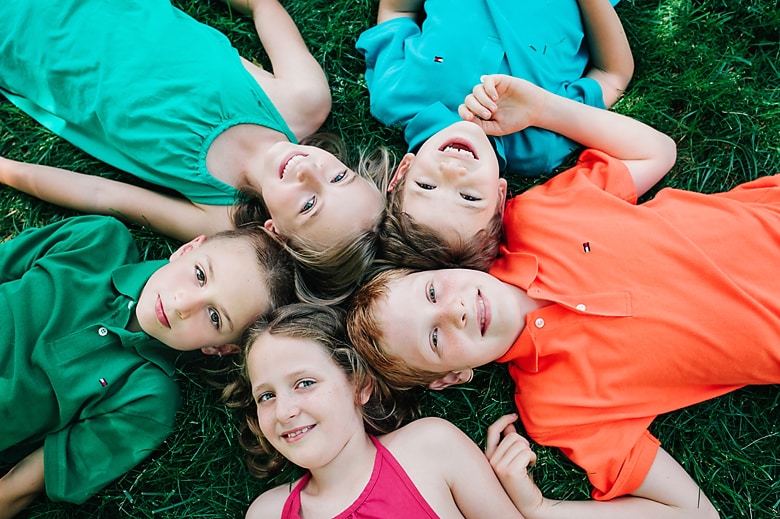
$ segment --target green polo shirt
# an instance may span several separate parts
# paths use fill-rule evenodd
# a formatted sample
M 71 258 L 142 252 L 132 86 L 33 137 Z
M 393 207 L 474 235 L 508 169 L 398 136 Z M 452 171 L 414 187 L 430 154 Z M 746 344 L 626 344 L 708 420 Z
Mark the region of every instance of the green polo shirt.
M 164 260 L 138 263 L 138 252 L 129 231 L 115 218 L 96 216 L 83 216 L 57 222 L 42 228 L 27 230 L 0 245 L 0 364 L 0 458 L 11 463 L 43 444 L 46 492 L 52 500 L 80 503 L 149 455 L 170 432 L 180 401 L 178 387 L 172 378 L 178 353 L 141 332 L 130 332 L 125 329 L 142 288 L 153 272 L 165 264 Z

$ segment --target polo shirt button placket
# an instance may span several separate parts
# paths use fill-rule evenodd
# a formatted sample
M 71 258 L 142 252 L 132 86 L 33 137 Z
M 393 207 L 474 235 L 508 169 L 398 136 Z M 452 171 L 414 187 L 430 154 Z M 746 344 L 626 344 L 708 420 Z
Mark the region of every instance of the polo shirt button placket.
M 534 323 L 537 328 L 543 328 L 545 324 L 545 322 L 543 318 L 537 318 Z
M 105 337 L 108 333 L 108 332 L 107 328 L 103 327 L 101 327 L 98 329 L 98 333 L 101 337 Z

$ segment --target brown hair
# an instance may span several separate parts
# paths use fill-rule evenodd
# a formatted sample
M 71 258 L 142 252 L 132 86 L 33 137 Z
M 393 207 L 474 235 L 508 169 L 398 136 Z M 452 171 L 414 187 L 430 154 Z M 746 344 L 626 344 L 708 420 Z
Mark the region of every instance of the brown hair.
M 425 386 L 445 376 L 448 372 L 435 372 L 411 367 L 402 358 L 387 351 L 382 341 L 383 331 L 376 317 L 376 304 L 388 295 L 388 284 L 414 272 L 416 270 L 396 268 L 381 270 L 355 292 L 350 302 L 346 317 L 348 337 L 355 348 L 374 370 L 381 375 L 391 389 L 395 391 L 402 391 L 421 386 Z
M 240 414 L 239 433 L 239 443 L 247 450 L 247 462 L 250 472 L 257 477 L 264 477 L 278 472 L 288 461 L 267 441 L 259 426 L 257 416 L 257 406 L 252 394 L 246 359 L 254 343 L 262 336 L 266 334 L 313 340 L 319 344 L 345 373 L 354 387 L 355 402 L 359 403 L 360 395 L 366 388 L 371 388 L 371 398 L 362 408 L 364 422 L 367 432 L 374 434 L 384 432 L 398 424 L 385 406 L 390 400 L 390 391 L 376 376 L 372 370 L 347 341 L 343 311 L 327 306 L 298 303 L 279 308 L 247 329 L 243 339 L 243 356 L 238 377 L 223 390 L 223 399 L 228 407 L 239 410 Z
M 245 227 L 243 228 L 223 231 L 213 235 L 208 239 L 217 240 L 238 239 L 247 242 L 254 251 L 258 266 L 265 278 L 266 288 L 268 292 L 268 298 L 271 305 L 267 312 L 276 308 L 290 303 L 295 300 L 294 285 L 291 280 L 293 278 L 294 268 L 292 257 L 264 227 Z
M 413 268 L 419 270 L 426 270 L 452 268 L 466 268 L 487 271 L 497 256 L 502 235 L 502 206 L 504 200 L 500 200 L 495 213 L 486 227 L 470 238 L 459 237 L 456 243 L 450 243 L 434 228 L 422 222 L 418 222 L 402 208 L 402 195 L 406 182 L 406 176 L 402 176 L 388 195 L 388 210 L 380 231 L 378 259 L 381 263 L 389 266 Z
M 277 238 L 295 260 L 295 290 L 300 299 L 307 302 L 335 304 L 344 300 L 358 285 L 364 273 L 375 258 L 378 245 L 380 228 L 385 216 L 383 210 L 370 228 L 362 231 L 356 236 L 346 236 L 340 241 L 325 250 L 317 243 L 294 236 Z M 372 181 L 378 186 L 386 184 L 388 176 L 395 166 L 395 158 L 387 148 L 381 147 L 370 153 L 361 150 L 357 161 L 351 161 L 344 142 L 333 134 L 320 133 L 303 140 L 302 144 L 319 147 L 331 153 L 345 163 L 359 175 Z M 261 226 L 271 217 L 261 193 L 244 188 L 234 209 L 233 220 L 236 227 Z

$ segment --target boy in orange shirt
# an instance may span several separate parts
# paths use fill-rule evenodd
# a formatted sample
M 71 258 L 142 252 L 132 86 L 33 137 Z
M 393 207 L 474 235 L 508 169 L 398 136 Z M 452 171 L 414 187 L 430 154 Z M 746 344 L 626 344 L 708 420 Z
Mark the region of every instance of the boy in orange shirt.
M 516 403 L 528 435 L 540 444 L 556 446 L 589 473 L 596 501 L 555 502 L 543 498 L 523 469 L 535 459 L 526 442 L 513 431 L 511 416 L 498 421 L 488 435 L 487 455 L 516 505 L 526 517 L 712 517 L 718 514 L 690 477 L 663 449 L 647 429 L 656 416 L 750 385 L 780 383 L 780 279 L 773 275 L 780 256 L 780 176 L 765 177 L 716 195 L 665 189 L 643 205 L 636 205 L 637 196 L 669 168 L 674 147 L 668 139 L 645 125 L 602 111 L 603 119 L 514 77 L 490 75 L 467 99 L 460 113 L 492 132 L 514 131 L 526 124 L 540 125 L 581 141 L 588 147 L 575 167 L 509 201 L 504 212 L 504 241 L 489 274 L 471 270 L 389 271 L 379 274 L 356 295 L 349 316 L 350 339 L 380 373 L 399 389 L 422 384 L 435 388 L 469 381 L 473 368 L 493 361 L 506 362 L 517 386 Z M 751 263 L 744 262 L 745 250 L 753 251 Z

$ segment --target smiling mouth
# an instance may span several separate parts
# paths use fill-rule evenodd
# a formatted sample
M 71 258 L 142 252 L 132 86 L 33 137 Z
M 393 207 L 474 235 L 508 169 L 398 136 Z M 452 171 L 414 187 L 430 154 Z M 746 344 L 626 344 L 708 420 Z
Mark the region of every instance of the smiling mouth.
M 290 442 L 295 441 L 299 437 L 307 433 L 312 430 L 316 426 L 312 425 L 299 428 L 281 434 L 281 436 L 285 441 Z
M 487 328 L 487 317 L 486 304 L 484 299 L 480 291 L 478 289 L 477 296 L 477 307 L 478 313 L 477 315 L 479 324 L 480 334 L 482 336 L 484 336 Z
M 155 310 L 156 316 L 159 322 L 165 327 L 169 329 L 171 328 L 170 324 L 168 319 L 160 296 L 158 294 L 155 306 Z
M 461 140 L 454 140 L 446 143 L 439 148 L 440 152 L 456 154 L 463 157 L 478 160 L 478 156 L 472 146 L 468 143 Z
M 283 179 L 286 174 L 291 167 L 292 166 L 301 160 L 302 160 L 307 156 L 304 154 L 296 153 L 287 158 L 285 161 L 283 161 L 279 169 L 279 178 Z

